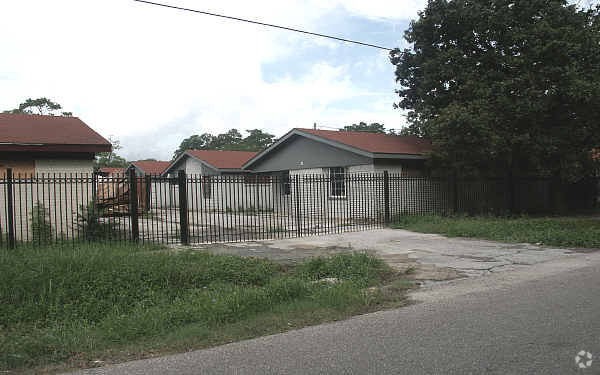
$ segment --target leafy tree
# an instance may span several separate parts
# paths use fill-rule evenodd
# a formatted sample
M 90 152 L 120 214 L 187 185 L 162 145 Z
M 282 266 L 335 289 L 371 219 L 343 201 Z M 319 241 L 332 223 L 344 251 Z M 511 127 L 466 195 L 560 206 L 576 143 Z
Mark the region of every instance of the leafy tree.
M 384 125 L 383 124 L 375 123 L 368 124 L 364 122 L 359 122 L 359 124 L 355 124 L 347 126 L 343 126 L 345 127 L 339 131 L 356 131 L 376 133 L 386 133 L 386 130 Z
M 397 106 L 408 111 L 409 126 L 405 133 L 431 138 L 436 150 L 431 160 L 439 167 L 452 167 L 459 171 L 504 173 L 508 176 L 531 174 L 562 177 L 565 181 L 575 181 L 591 172 L 591 150 L 600 144 L 600 23 L 598 6 L 582 9 L 563 0 L 429 0 L 428 5 L 410 25 L 404 36 L 414 48 L 390 52 L 391 61 L 396 67 L 395 76 L 402 88 L 397 91 L 401 99 Z
M 51 115 L 55 115 L 58 110 L 62 109 L 62 105 L 58 104 L 47 98 L 43 97 L 42 98 L 34 99 L 29 98 L 24 102 L 20 104 L 18 108 L 10 110 L 3 111 L 3 113 L 20 114 L 30 114 Z M 73 112 L 60 112 L 61 116 L 69 117 L 73 116 Z
M 16 109 L 9 110 L 5 110 L 1 113 L 10 114 L 19 114 L 24 112 L 20 111 L 18 108 Z
M 244 139 L 237 129 L 232 129 L 216 136 L 206 133 L 199 135 L 193 135 L 183 140 L 174 154 L 173 160 L 187 150 L 193 149 L 202 150 L 218 150 L 241 151 L 259 151 L 267 147 L 273 143 L 274 135 L 266 133 L 259 129 L 247 130 L 249 134 Z
M 43 97 L 41 98 L 33 99 L 29 98 L 25 100 L 25 102 L 21 103 L 18 108 L 12 110 L 4 111 L 4 113 L 16 113 L 31 114 L 50 115 L 54 115 L 56 111 L 62 109 L 61 105 L 47 98 Z M 61 115 L 66 116 L 72 116 L 72 112 L 61 112 Z
M 205 133 L 201 135 L 193 135 L 183 140 L 178 148 L 173 155 L 173 159 L 175 159 L 187 150 L 195 149 L 196 150 L 203 150 L 210 149 L 213 141 L 215 137 L 209 133 Z
M 241 149 L 247 151 L 260 151 L 266 148 L 271 145 L 274 141 L 275 136 L 271 134 L 266 133 L 259 129 L 254 129 L 250 130 L 246 130 L 249 134 L 245 137 L 241 143 L 242 146 Z
M 115 153 L 122 148 L 119 140 L 115 139 L 114 136 L 109 136 L 108 139 L 112 146 L 112 151 L 108 152 L 98 153 L 96 157 L 95 165 L 95 169 L 98 169 L 106 167 L 119 168 L 126 167 L 128 164 L 127 160 L 120 156 Z
M 240 150 L 242 141 L 243 141 L 242 136 L 237 129 L 232 129 L 227 132 L 222 134 L 217 135 L 213 140 L 211 144 L 211 149 L 218 150 Z

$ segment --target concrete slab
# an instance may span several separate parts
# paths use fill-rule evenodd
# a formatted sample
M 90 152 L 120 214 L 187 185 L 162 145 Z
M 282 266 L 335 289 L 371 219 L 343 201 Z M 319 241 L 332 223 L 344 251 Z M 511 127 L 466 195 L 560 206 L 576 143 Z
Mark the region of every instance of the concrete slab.
M 509 244 L 490 241 L 459 238 L 448 238 L 440 235 L 418 233 L 402 230 L 381 229 L 366 231 L 276 240 L 225 244 L 196 245 L 195 249 L 206 250 L 216 254 L 229 254 L 265 258 L 284 263 L 294 263 L 307 258 L 318 256 L 328 256 L 343 252 L 365 251 L 379 257 L 395 268 L 403 271 L 411 268 L 414 279 L 442 281 L 462 277 L 477 276 L 516 269 L 571 256 L 579 249 L 550 248 L 527 244 Z M 590 252 L 589 248 L 581 252 Z

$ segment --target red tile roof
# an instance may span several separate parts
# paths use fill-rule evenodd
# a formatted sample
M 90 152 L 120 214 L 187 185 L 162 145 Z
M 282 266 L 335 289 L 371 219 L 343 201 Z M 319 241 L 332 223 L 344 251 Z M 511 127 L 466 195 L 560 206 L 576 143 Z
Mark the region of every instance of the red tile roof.
M 400 136 L 388 134 L 361 132 L 357 132 L 335 131 L 307 129 L 300 128 L 296 130 L 319 136 L 328 140 L 354 147 L 368 152 L 377 153 L 405 154 L 416 155 L 422 155 L 432 150 L 431 142 L 418 137 L 406 136 Z
M 0 140 L 1 150 L 14 151 L 61 151 L 84 152 L 108 152 L 112 149 L 109 141 L 102 137 L 77 117 L 17 114 L 0 114 Z
M 196 157 L 219 169 L 240 169 L 244 163 L 253 157 L 258 154 L 258 152 L 236 151 L 199 150 L 187 150 L 187 152 Z
M 125 173 L 125 168 L 117 168 L 109 167 L 105 167 L 100 169 L 100 172 L 105 173 L 110 175 L 113 174 L 121 174 Z
M 166 161 L 158 161 L 144 160 L 142 161 L 133 161 L 132 163 L 140 169 L 146 174 L 157 175 L 162 173 L 172 162 Z

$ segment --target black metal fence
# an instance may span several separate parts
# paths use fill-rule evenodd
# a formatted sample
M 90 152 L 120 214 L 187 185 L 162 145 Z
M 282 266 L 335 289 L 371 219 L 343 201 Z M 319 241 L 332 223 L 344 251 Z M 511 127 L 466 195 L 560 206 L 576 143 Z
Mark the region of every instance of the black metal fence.
M 134 174 L 111 176 L 69 174 L 14 176 L 9 169 L 0 181 L 0 246 L 12 247 L 27 243 L 40 245 L 61 241 L 90 241 L 107 240 L 186 244 L 273 239 L 385 227 L 401 215 L 428 214 L 445 214 L 457 212 L 486 213 L 523 212 L 546 213 L 552 210 L 556 190 L 550 179 L 519 179 L 512 183 L 499 179 L 477 180 L 461 180 L 409 177 L 388 173 L 320 175 L 297 175 L 257 176 L 250 175 L 220 176 L 187 175 L 182 172 L 174 178 Z M 597 185 L 597 181 L 586 185 L 586 192 L 572 191 L 577 196 L 592 197 L 585 204 L 596 201 L 597 191 L 588 187 Z

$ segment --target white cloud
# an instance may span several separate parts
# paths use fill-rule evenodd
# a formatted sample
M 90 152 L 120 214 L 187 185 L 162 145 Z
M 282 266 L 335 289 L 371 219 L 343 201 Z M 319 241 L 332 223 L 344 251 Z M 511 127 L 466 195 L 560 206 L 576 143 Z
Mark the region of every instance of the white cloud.
M 130 159 L 151 157 L 163 159 L 169 158 L 182 139 L 192 134 L 206 132 L 217 133 L 235 127 L 240 130 L 259 128 L 281 135 L 292 127 L 309 126 L 314 122 L 344 124 L 360 121 L 401 122 L 400 113 L 391 109 L 394 93 L 370 93 L 350 78 L 347 64 L 336 66 L 324 61 L 314 64 L 305 75 L 294 79 L 289 75 L 274 82 L 267 83 L 261 75 L 261 65 L 293 55 L 297 49 L 315 45 L 326 45 L 334 49 L 340 45 L 330 41 L 306 38 L 284 31 L 280 31 L 122 0 L 87 1 L 75 0 L 20 0 L 1 4 L 0 42 L 3 46 L 3 56 L 0 65 L 0 109 L 14 108 L 27 97 L 46 96 L 60 103 L 106 137 L 113 134 L 123 142 L 122 154 Z M 384 1 L 371 1 L 372 7 L 365 7 L 361 1 L 324 2 L 320 1 L 213 1 L 201 2 L 205 10 L 315 30 L 312 24 L 339 5 L 368 18 L 401 18 L 411 12 L 394 5 L 386 11 Z M 353 98 L 364 98 L 365 105 L 345 111 L 331 106 L 333 102 Z M 367 62 L 369 69 L 381 69 L 381 64 L 389 64 L 384 53 L 374 62 Z M 198 2 L 179 0 L 170 3 L 193 8 L 199 6 Z
M 427 0 L 404 0 L 400 1 L 380 0 L 337 0 L 337 3 L 344 7 L 353 14 L 378 20 L 386 20 L 392 22 L 396 20 L 410 20 L 417 18 L 417 12 L 423 9 L 426 6 Z

